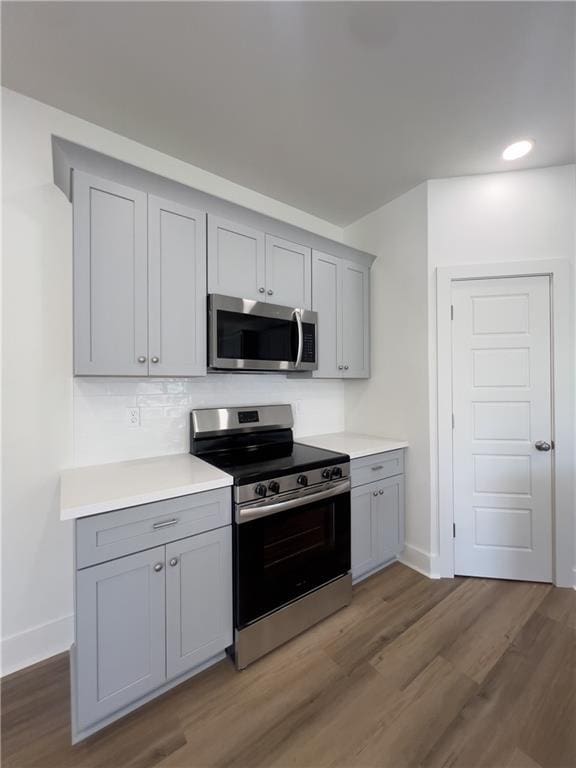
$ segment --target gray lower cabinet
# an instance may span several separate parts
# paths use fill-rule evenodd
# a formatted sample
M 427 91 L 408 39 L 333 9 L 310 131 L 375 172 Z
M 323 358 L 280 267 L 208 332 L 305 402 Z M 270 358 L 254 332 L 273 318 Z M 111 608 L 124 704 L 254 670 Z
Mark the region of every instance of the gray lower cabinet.
M 362 465 L 359 471 L 354 468 L 354 460 L 352 464 L 351 520 L 351 541 L 352 577 L 357 581 L 375 571 L 398 556 L 404 548 L 404 474 L 398 474 L 386 477 L 359 485 L 355 484 L 355 478 L 364 478 L 363 469 L 374 470 L 376 476 L 383 474 L 383 463 L 380 457 L 375 457 L 379 460 L 370 467 L 368 459 L 358 460 Z M 398 451 L 393 454 L 403 454 Z
M 73 173 L 74 256 L 74 371 L 75 375 L 192 376 L 206 374 L 206 214 L 125 186 L 78 171 Z
M 75 674 L 76 708 L 76 730 L 80 732 L 149 693 L 163 684 L 166 679 L 165 644 L 165 547 L 159 547 L 82 570 L 77 573 L 76 586 L 76 669 Z
M 180 539 L 175 529 L 165 526 L 183 513 L 166 508 L 166 502 L 148 505 L 170 515 L 159 518 L 158 536 L 172 529 L 174 541 L 76 570 L 75 591 L 75 644 L 72 650 L 72 734 L 74 743 L 93 733 L 221 657 L 225 649 L 232 644 L 232 562 L 229 488 L 194 495 L 186 498 L 206 498 L 206 505 L 196 505 L 198 510 L 209 510 L 211 498 L 220 506 L 222 494 L 227 491 L 227 525 Z M 78 524 L 86 524 L 89 535 L 91 521 L 112 516 L 116 530 L 132 534 L 131 508 L 77 520 L 77 547 L 86 549 L 86 535 L 83 540 L 78 534 Z M 146 531 L 141 530 L 142 547 L 147 545 Z M 104 525 L 94 534 L 106 536 L 107 529 Z M 126 515 L 126 525 L 121 525 L 122 515 Z M 181 504 L 185 514 L 191 513 Z M 155 518 L 150 517 L 152 530 Z
M 322 378 L 368 378 L 370 374 L 369 349 L 369 268 L 317 251 L 313 251 L 312 260 L 312 309 L 318 313 L 318 334 L 319 364 L 314 376 Z
M 194 668 L 232 644 L 232 593 L 231 589 L 232 575 L 231 528 L 229 526 L 166 545 L 167 572 L 166 577 L 167 609 L 166 614 L 166 661 L 168 678 L 175 678 Z

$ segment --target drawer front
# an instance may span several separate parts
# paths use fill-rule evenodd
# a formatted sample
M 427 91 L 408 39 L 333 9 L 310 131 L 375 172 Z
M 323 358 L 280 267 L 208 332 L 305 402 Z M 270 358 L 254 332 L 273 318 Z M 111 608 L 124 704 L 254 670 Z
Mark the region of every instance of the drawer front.
M 352 487 L 360 486 L 368 483 L 379 481 L 383 479 L 404 473 L 404 452 L 402 449 L 393 451 L 352 460 L 351 465 L 351 479 Z
M 231 524 L 231 488 L 226 488 L 190 495 L 123 509 L 76 520 L 76 567 L 79 569 L 154 547 L 176 540 Z

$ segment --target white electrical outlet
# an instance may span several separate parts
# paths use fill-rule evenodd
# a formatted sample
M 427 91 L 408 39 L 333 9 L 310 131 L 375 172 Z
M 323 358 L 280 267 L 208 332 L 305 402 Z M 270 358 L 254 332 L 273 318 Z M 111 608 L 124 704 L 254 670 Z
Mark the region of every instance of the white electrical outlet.
M 140 415 L 140 407 L 136 406 L 134 407 L 130 407 L 126 409 L 126 415 L 127 423 L 129 427 L 140 427 L 141 422 Z

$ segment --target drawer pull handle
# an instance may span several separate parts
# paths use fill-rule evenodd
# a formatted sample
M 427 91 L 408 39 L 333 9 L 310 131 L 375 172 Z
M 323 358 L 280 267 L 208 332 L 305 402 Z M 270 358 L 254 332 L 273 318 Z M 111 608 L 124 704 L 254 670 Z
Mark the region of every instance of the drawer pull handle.
M 159 529 L 171 526 L 176 524 L 180 521 L 179 520 L 175 518 L 169 520 L 158 522 L 153 524 L 153 528 L 155 529 Z
M 371 467 L 372 471 L 378 471 L 383 469 L 384 468 L 383 465 L 377 465 Z

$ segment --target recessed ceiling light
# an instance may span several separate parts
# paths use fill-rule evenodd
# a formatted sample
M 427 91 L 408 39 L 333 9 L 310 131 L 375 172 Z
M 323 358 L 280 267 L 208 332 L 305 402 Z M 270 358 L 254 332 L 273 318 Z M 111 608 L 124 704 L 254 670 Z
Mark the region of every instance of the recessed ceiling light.
M 503 151 L 502 156 L 504 160 L 516 160 L 528 154 L 533 149 L 533 142 L 529 140 L 521 140 L 511 144 Z

